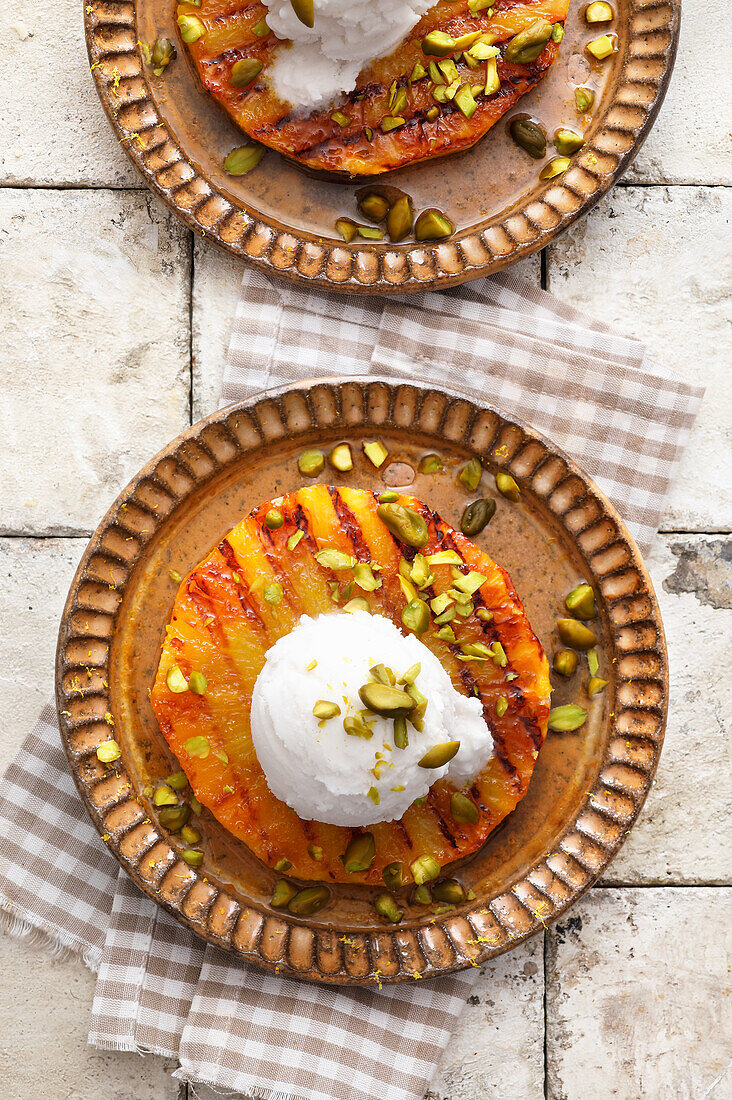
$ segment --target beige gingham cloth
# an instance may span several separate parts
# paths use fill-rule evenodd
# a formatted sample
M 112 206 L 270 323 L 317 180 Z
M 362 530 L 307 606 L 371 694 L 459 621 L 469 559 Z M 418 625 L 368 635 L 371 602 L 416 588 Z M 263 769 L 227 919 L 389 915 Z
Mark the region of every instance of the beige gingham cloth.
M 433 981 L 341 991 L 271 975 L 195 938 L 138 890 L 110 856 L 89 821 L 72 782 L 60 744 L 55 710 L 48 705 L 5 776 L 0 801 L 0 913 L 9 932 L 78 953 L 98 974 L 89 1041 L 100 1048 L 156 1052 L 179 1060 L 178 1078 L 271 1100 L 421 1100 L 476 976 L 475 970 Z M 571 453 L 615 501 L 642 549 L 647 550 L 659 522 L 664 500 L 703 393 L 648 360 L 643 345 L 616 334 L 537 289 L 504 275 L 445 292 L 389 300 L 322 295 L 274 283 L 246 268 L 224 376 L 222 403 L 226 404 L 270 387 L 311 376 L 382 374 L 413 377 L 477 395 L 533 424 Z

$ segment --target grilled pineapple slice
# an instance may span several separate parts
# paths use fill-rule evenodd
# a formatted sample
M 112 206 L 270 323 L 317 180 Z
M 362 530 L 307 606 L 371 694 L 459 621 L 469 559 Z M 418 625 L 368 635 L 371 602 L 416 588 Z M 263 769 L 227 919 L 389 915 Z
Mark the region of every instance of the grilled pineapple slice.
M 368 871 L 348 875 L 340 859 L 358 830 L 303 820 L 270 792 L 254 751 L 249 722 L 252 691 L 270 645 L 294 627 L 302 614 L 328 614 L 340 608 L 332 599 L 331 584 L 345 586 L 349 578 L 318 563 L 313 555 L 321 549 L 334 548 L 381 567 L 382 586 L 372 593 L 355 589 L 373 611 L 389 618 L 406 634 L 401 617 L 406 601 L 399 578 L 399 563 L 416 551 L 396 538 L 377 515 L 378 498 L 369 491 L 317 485 L 300 489 L 275 502 L 266 502 L 243 519 L 185 579 L 177 593 L 151 698 L 162 731 L 198 798 L 227 829 L 271 867 L 286 858 L 296 878 L 378 883 L 385 865 L 400 860 L 406 869 L 418 856 L 432 856 L 443 866 L 475 852 L 524 795 L 546 733 L 551 691 L 546 657 L 529 624 L 508 573 L 414 497 L 400 496 L 399 503 L 417 511 L 427 522 L 429 540 L 423 554 L 454 550 L 465 565 L 487 578 L 474 597 L 474 613 L 455 621 L 459 645 L 440 639 L 434 619 L 420 639 L 438 656 L 457 690 L 479 696 L 493 731 L 495 754 L 466 793 L 478 809 L 477 823 L 455 821 L 449 805 L 456 788 L 443 779 L 433 785 L 425 805 L 413 804 L 401 820 L 371 825 L 377 853 Z M 461 646 L 475 642 L 502 646 L 498 661 L 460 662 Z M 167 676 L 176 666 L 187 680 L 193 671 L 205 676 L 204 694 L 170 689 Z M 451 564 L 433 564 L 434 582 L 422 595 L 428 600 L 452 587 Z M 267 526 L 264 518 L 273 506 L 285 520 L 276 530 Z M 493 612 L 492 621 L 477 617 L 479 607 Z M 315 861 L 310 852 L 322 848 L 322 859 Z
M 374 175 L 471 147 L 544 76 L 557 57 L 558 45 L 551 37 L 537 57 L 523 64 L 511 60 L 510 41 L 539 22 L 563 25 L 569 0 L 535 0 L 529 3 L 497 0 L 495 7 L 471 14 L 467 0 L 442 0 L 427 12 L 390 56 L 376 60 L 360 72 L 355 90 L 326 107 L 303 113 L 277 98 L 267 80 L 267 70 L 277 52 L 288 47 L 262 25 L 268 10 L 258 1 L 242 8 L 240 0 L 203 0 L 200 7 L 180 3 L 178 13 L 201 21 L 205 33 L 187 46 L 203 85 L 247 135 L 311 170 L 350 177 Z M 416 64 L 427 70 L 430 61 L 438 63 L 441 58 L 424 54 L 421 43 L 430 32 L 441 31 L 455 39 L 480 31 L 501 51 L 496 59 L 484 59 L 474 68 L 457 49 L 457 80 L 466 90 L 440 103 L 433 96 L 436 86 L 428 74 L 412 81 Z M 233 67 L 244 60 L 252 62 L 246 70 L 255 74 L 247 85 L 240 86 L 241 64 L 232 79 Z M 485 92 L 475 92 L 475 111 L 468 91 L 481 85 Z M 393 118 L 405 120 L 392 130 Z

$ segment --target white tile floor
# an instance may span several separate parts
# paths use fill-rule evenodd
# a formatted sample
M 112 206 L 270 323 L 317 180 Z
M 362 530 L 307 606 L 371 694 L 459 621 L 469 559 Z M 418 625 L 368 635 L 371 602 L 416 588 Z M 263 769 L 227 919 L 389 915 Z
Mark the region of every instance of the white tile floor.
M 675 79 L 656 126 L 625 182 L 552 247 L 545 258 L 545 280 L 554 293 L 646 340 L 661 360 L 709 389 L 650 564 L 667 630 L 672 678 L 671 716 L 658 778 L 639 823 L 605 878 L 559 926 L 484 970 L 430 1094 L 439 1100 L 578 1100 L 605 1094 L 623 1100 L 719 1100 L 732 1094 L 728 963 L 732 867 L 728 803 L 732 597 L 732 476 L 729 365 L 730 214 L 729 97 L 723 94 L 727 58 L 720 46 L 726 15 L 707 0 L 688 0 Z M 81 8 L 13 0 L 9 22 L 21 19 L 34 36 L 21 42 L 12 30 L 0 37 L 0 311 L 4 350 L 0 360 L 0 615 L 0 674 L 6 718 L 0 731 L 0 771 L 10 759 L 51 688 L 56 627 L 68 585 L 87 534 L 132 473 L 185 425 L 216 407 L 239 264 L 190 236 L 142 187 L 110 133 L 88 75 L 82 43 Z M 2 938 L 0 992 L 2 1095 L 10 1100 L 174 1100 L 180 1093 L 160 1059 L 95 1053 L 84 1043 L 94 981 L 77 962 L 56 962 Z M 526 277 L 540 278 L 538 258 L 525 266 Z M 53 110 L 42 89 L 52 81 L 56 90 Z

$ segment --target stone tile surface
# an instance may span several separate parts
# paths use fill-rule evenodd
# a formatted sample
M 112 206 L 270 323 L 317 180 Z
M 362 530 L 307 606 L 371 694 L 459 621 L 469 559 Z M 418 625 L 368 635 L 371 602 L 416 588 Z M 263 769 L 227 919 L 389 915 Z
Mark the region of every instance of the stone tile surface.
M 0 691 L 3 701 L 4 719 L 0 732 L 0 775 L 5 771 L 32 725 L 42 706 L 53 697 L 55 649 L 59 623 L 66 596 L 79 560 L 86 545 L 86 539 L 58 539 L 0 538 L 0 603 L 4 627 L 0 632 Z
M 3 1022 L 0 1040 L 0 1067 L 3 1100 L 100 1100 L 185 1100 L 185 1090 L 170 1076 L 176 1065 L 154 1056 L 142 1058 L 135 1052 L 102 1052 L 87 1046 L 87 1038 L 95 977 L 78 959 L 54 960 L 43 947 L 32 946 L 0 934 L 0 967 L 4 976 L 0 987 L 0 1018 Z
M 49 0 L 41 6 L 31 0 L 16 0 L 4 9 L 4 29 L 0 39 L 0 184 L 142 187 L 144 183 L 119 145 L 102 108 L 90 70 L 84 37 L 82 3 L 70 6 L 62 0 Z M 14 26 L 20 24 L 29 36 L 21 39 Z
M 726 32 L 726 15 L 723 8 L 709 0 L 684 0 L 678 52 L 669 88 L 655 124 L 625 178 L 628 182 L 698 184 L 729 184 L 732 180 L 732 147 L 728 138 L 732 125 L 732 101 L 725 91 L 730 85 L 724 53 L 716 48 Z M 699 78 L 699 65 L 704 65 L 704 79 Z
M 729 248 L 729 225 L 732 212 L 732 192 L 724 188 L 617 188 L 549 248 L 549 289 L 559 297 L 646 343 L 652 357 L 687 380 L 707 387 L 703 405 L 668 500 L 663 524 L 665 528 L 700 531 L 729 530 L 732 525 L 732 448 L 729 444 L 732 421 L 732 388 L 729 384 L 732 254 Z
M 194 266 L 192 310 L 192 339 L 194 390 L 193 413 L 194 422 L 217 408 L 232 324 L 238 300 L 242 271 L 242 262 L 197 238 L 194 247 Z M 519 277 L 540 285 L 541 257 L 537 254 L 522 261 L 511 270 Z M 274 281 L 275 285 L 287 285 Z
M 727 667 L 732 659 L 732 536 L 665 535 L 660 537 L 648 562 L 663 617 L 669 654 L 670 694 L 668 726 L 658 771 L 640 818 L 603 880 L 614 883 L 732 883 L 732 828 L 730 824 L 728 776 L 732 773 L 732 753 L 728 732 L 732 724 L 732 707 L 725 674 L 719 675 L 713 670 Z
M 107 506 L 138 468 L 189 423 L 189 233 L 146 192 L 60 191 L 0 189 L 0 314 L 3 318 L 3 359 L 0 363 L 0 435 L 5 443 L 0 460 L 0 482 L 5 486 L 0 511 L 0 532 L 71 533 L 93 530 Z
M 732 889 L 651 888 L 639 890 L 591 890 L 548 935 L 547 996 L 547 1100 L 582 1100 L 599 1096 L 622 1100 L 722 1100 L 732 1092 L 732 1012 L 730 1006 L 729 958 L 732 947 Z

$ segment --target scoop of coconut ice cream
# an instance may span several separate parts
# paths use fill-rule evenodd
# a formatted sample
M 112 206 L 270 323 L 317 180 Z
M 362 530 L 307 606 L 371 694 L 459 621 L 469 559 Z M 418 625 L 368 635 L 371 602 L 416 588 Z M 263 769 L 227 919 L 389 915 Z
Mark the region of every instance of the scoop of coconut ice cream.
M 479 701 L 458 693 L 437 657 L 415 635 L 404 636 L 388 618 L 360 611 L 301 618 L 297 626 L 271 646 L 254 688 L 251 711 L 252 742 L 271 791 L 304 819 L 352 827 L 399 819 L 415 799 L 425 796 L 433 783 L 446 775 L 461 787 L 484 767 L 493 752 L 493 740 Z M 395 746 L 394 719 L 374 714 L 366 716 L 371 737 L 348 733 L 343 722 L 365 709 L 358 690 L 371 681 L 370 669 L 379 663 L 391 669 L 397 678 L 417 664 L 420 668 L 413 683 L 427 701 L 421 732 L 407 720 L 408 745 L 403 749 Z M 450 762 L 429 770 L 418 765 L 431 747 L 459 739 L 460 748 Z M 319 702 L 337 705 L 339 714 L 321 719 L 312 712 Z

